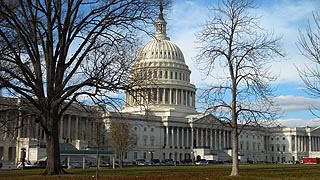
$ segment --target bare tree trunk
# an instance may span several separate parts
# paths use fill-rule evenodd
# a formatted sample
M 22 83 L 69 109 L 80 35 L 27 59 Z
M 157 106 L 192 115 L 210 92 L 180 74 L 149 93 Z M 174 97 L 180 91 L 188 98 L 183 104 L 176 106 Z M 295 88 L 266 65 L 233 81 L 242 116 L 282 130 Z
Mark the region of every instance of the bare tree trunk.
M 45 175 L 61 174 L 65 174 L 66 173 L 63 169 L 61 165 L 60 158 L 59 139 L 58 123 L 53 123 L 58 120 L 56 118 L 59 116 L 52 116 L 54 117 L 46 116 L 49 118 L 47 119 L 49 126 L 47 127 L 51 127 L 46 134 L 46 143 L 47 159 L 47 163 L 45 171 L 42 173 Z
M 241 175 L 239 173 L 239 168 L 238 153 L 239 155 L 238 148 L 238 139 L 237 128 L 238 130 L 237 125 L 236 127 L 232 127 L 232 135 L 231 133 L 232 139 L 232 168 L 230 176 L 237 176 Z
M 123 152 L 120 152 L 119 159 L 119 167 L 122 168 L 123 166 Z
M 237 88 L 236 83 L 233 72 L 232 68 L 230 68 L 230 72 L 232 79 L 233 77 L 232 84 L 233 84 L 232 93 L 232 99 L 231 110 L 232 118 L 231 122 L 232 134 L 231 133 L 232 139 L 232 168 L 230 176 L 240 176 L 239 171 L 238 152 L 238 126 L 237 121 L 238 117 L 237 110 Z

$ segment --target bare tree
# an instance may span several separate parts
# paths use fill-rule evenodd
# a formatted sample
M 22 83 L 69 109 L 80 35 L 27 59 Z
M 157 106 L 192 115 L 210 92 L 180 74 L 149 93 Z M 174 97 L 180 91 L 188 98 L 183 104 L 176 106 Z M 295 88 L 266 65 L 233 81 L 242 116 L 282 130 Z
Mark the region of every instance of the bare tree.
M 300 31 L 298 42 L 298 47 L 302 55 L 304 56 L 311 61 L 311 64 L 307 65 L 305 65 L 305 69 L 298 69 L 300 76 L 304 83 L 307 89 L 307 92 L 311 95 L 315 97 L 320 97 L 320 72 L 319 68 L 320 64 L 320 45 L 319 47 L 320 41 L 320 16 L 318 13 L 314 13 L 313 16 L 312 22 L 308 22 L 308 24 L 304 33 Z M 318 117 L 319 117 L 318 113 L 313 110 L 319 111 L 319 109 L 315 107 L 310 107 L 312 113 Z
M 134 133 L 131 125 L 127 122 L 123 120 L 121 121 L 114 122 L 116 121 L 111 122 L 110 129 L 110 142 L 114 149 L 115 149 L 116 153 L 119 157 L 119 166 L 122 167 L 123 163 L 124 153 L 126 152 L 136 144 L 137 140 L 136 134 Z
M 212 18 L 204 25 L 202 30 L 197 35 L 198 40 L 201 45 L 199 54 L 197 60 L 200 66 L 204 69 L 207 75 L 211 75 L 218 66 L 224 70 L 220 77 L 216 77 L 220 84 L 211 86 L 203 92 L 203 98 L 207 106 L 207 111 L 212 113 L 218 117 L 222 121 L 229 125 L 232 131 L 232 167 L 231 176 L 239 176 L 238 145 L 238 137 L 242 127 L 249 126 L 257 126 L 265 123 L 277 116 L 271 99 L 272 97 L 272 89 L 269 83 L 277 78 L 270 75 L 269 67 L 274 57 L 278 55 L 283 56 L 279 42 L 280 38 L 274 38 L 273 34 L 265 32 L 257 23 L 257 18 L 249 14 L 249 10 L 255 6 L 253 0 L 223 0 L 217 5 L 213 5 L 211 10 L 214 14 Z
M 144 30 L 146 23 L 151 23 L 156 11 L 158 2 L 151 0 L 105 0 L 101 1 L 83 0 L 54 1 L 50 0 L 42 1 L 37 0 L 33 1 L 4 0 L 0 2 L 0 89 L 5 88 L 14 94 L 21 97 L 33 106 L 38 116 L 37 121 L 45 131 L 47 156 L 47 164 L 44 174 L 64 174 L 60 164 L 60 159 L 58 131 L 58 122 L 71 104 L 81 101 L 84 96 L 92 101 L 113 99 L 109 95 L 120 90 L 129 89 L 136 84 L 130 83 L 130 87 L 127 86 L 129 77 L 128 73 L 132 55 L 132 51 L 127 51 L 125 47 L 131 47 L 132 40 L 136 37 L 135 30 Z

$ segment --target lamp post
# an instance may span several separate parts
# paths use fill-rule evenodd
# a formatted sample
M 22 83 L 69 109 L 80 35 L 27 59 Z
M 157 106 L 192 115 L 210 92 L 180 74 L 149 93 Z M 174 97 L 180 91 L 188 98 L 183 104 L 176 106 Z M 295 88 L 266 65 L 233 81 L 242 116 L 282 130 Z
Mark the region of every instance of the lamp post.
M 148 152 L 150 155 L 150 163 L 152 166 L 153 159 L 153 155 L 154 151 L 150 151 Z
M 25 163 L 26 153 L 26 148 L 22 147 L 24 148 L 21 148 L 21 155 L 22 169 L 26 168 L 25 167 Z

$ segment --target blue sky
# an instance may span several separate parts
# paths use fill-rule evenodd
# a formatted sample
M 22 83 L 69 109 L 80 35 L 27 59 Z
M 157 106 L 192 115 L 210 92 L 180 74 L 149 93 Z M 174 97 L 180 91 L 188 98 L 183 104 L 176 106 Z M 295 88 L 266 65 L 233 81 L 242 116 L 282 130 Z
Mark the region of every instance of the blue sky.
M 296 67 L 302 67 L 310 62 L 299 53 L 297 46 L 297 41 L 299 30 L 304 31 L 307 23 L 312 17 L 312 12 L 319 11 L 320 5 L 320 0 L 256 0 L 257 8 L 252 10 L 252 14 L 260 17 L 259 24 L 266 29 L 272 31 L 277 35 L 282 37 L 283 47 L 287 54 L 285 58 L 272 64 L 272 71 L 275 75 L 279 75 L 278 79 L 273 85 L 275 89 L 274 93 L 276 96 L 275 101 L 283 111 L 283 115 L 279 120 L 282 124 L 290 127 L 295 126 L 316 126 L 320 125 L 320 120 L 311 114 L 309 110 L 310 106 L 320 107 L 320 99 L 308 96 L 297 71 Z M 202 82 L 211 80 L 202 76 L 195 63 L 194 58 L 197 53 L 197 48 L 195 33 L 201 29 L 201 25 L 203 25 L 208 18 L 210 13 L 207 7 L 211 3 L 217 3 L 217 1 L 201 0 L 175 0 L 171 9 L 167 14 L 165 18 L 167 22 L 167 33 L 171 40 L 178 45 L 184 54 L 186 63 L 192 71 L 191 78 L 191 82 L 197 86 L 200 86 Z

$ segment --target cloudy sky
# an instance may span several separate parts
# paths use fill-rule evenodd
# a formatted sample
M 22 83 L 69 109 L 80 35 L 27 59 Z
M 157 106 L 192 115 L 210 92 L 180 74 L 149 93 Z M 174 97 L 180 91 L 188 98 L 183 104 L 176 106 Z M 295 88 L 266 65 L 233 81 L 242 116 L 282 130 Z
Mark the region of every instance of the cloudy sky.
M 278 80 L 273 84 L 276 89 L 274 93 L 276 95 L 275 102 L 280 106 L 283 111 L 283 116 L 278 120 L 287 126 L 313 126 L 320 125 L 320 121 L 308 110 L 312 106 L 320 108 L 320 100 L 309 96 L 304 90 L 304 86 L 299 77 L 296 67 L 302 67 L 310 62 L 299 53 L 297 46 L 297 38 L 300 30 L 304 31 L 308 21 L 312 19 L 312 13 L 320 10 L 320 0 L 257 0 L 258 7 L 251 12 L 260 17 L 259 24 L 264 28 L 274 32 L 277 36 L 282 36 L 283 47 L 287 54 L 285 58 L 280 61 L 275 62 L 272 66 L 272 71 L 275 75 L 279 75 Z M 168 24 L 168 35 L 174 43 L 178 45 L 184 54 L 186 63 L 192 71 L 191 82 L 197 86 L 201 86 L 201 82 L 209 81 L 200 72 L 195 63 L 194 58 L 197 53 L 197 48 L 195 33 L 199 31 L 210 15 L 208 8 L 209 3 L 217 3 L 217 0 L 175 0 L 172 8 L 165 17 Z

